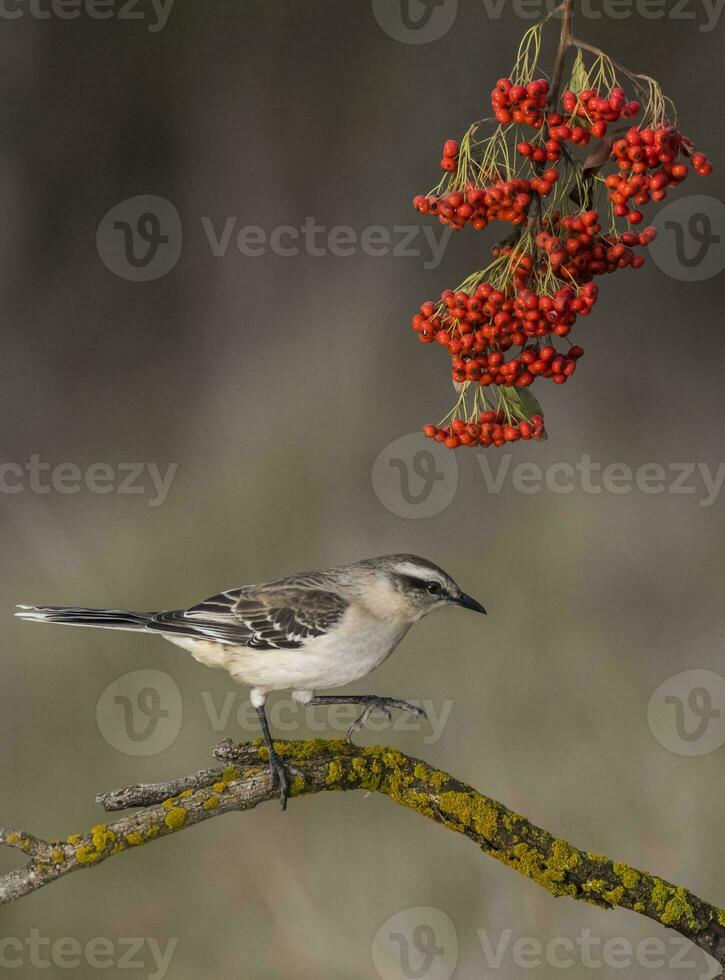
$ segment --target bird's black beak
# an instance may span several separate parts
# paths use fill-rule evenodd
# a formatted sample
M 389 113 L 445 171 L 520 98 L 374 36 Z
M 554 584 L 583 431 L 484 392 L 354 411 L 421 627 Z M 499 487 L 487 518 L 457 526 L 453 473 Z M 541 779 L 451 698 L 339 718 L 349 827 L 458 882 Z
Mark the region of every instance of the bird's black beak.
M 461 595 L 455 600 L 456 604 L 479 613 L 486 614 L 486 609 L 476 600 L 469 595 L 461 592 Z

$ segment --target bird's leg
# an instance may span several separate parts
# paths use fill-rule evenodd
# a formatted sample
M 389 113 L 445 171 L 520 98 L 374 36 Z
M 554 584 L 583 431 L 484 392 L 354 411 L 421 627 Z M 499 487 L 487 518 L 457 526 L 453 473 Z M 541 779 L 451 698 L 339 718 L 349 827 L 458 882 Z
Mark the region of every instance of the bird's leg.
M 374 710 L 380 710 L 390 722 L 392 718 L 390 709 L 394 708 L 405 711 L 427 720 L 427 715 L 424 709 L 404 700 L 373 695 L 322 695 L 313 697 L 307 703 L 314 706 L 333 704 L 363 704 L 363 709 L 348 730 L 347 737 L 349 743 L 353 745 L 352 738 L 353 734 L 361 729 Z
M 280 798 L 282 809 L 286 811 L 289 789 L 289 777 L 284 764 L 279 757 L 274 748 L 264 706 L 265 705 L 256 705 L 256 709 L 268 751 L 270 771 L 273 785 L 278 781 L 280 790 Z

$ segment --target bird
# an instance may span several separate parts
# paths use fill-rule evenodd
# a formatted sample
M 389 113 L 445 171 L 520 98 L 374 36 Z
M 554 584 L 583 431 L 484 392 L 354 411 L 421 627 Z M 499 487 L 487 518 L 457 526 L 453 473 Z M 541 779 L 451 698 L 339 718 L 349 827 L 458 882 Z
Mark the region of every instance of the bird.
M 347 734 L 350 741 L 375 709 L 391 718 L 391 708 L 426 717 L 423 709 L 402 699 L 368 695 L 317 695 L 315 691 L 346 686 L 368 675 L 391 655 L 412 625 L 431 612 L 453 605 L 486 614 L 483 605 L 461 590 L 451 576 L 431 561 L 412 554 L 393 554 L 326 569 L 297 573 L 272 581 L 225 590 L 188 608 L 157 612 L 138 612 L 115 609 L 20 605 L 16 614 L 22 620 L 158 634 L 187 651 L 201 664 L 226 669 L 235 682 L 248 686 L 267 749 L 272 787 L 278 786 L 282 810 L 287 809 L 290 775 L 274 747 L 265 710 L 268 693 L 287 689 L 296 703 L 303 705 L 356 704 L 362 708 Z

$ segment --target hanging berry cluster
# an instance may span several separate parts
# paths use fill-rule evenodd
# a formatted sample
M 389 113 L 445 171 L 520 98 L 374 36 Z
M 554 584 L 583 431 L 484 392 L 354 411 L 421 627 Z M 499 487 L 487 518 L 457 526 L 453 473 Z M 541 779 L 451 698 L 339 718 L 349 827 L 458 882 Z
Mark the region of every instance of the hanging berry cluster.
M 441 166 L 446 175 L 432 192 L 414 197 L 415 210 L 459 231 L 468 225 L 479 232 L 495 221 L 513 226 L 510 236 L 492 249 L 493 262 L 435 300 L 422 303 L 411 324 L 421 343 L 442 345 L 448 353 L 458 400 L 441 424 L 424 426 L 425 435 L 447 446 L 502 446 L 509 442 L 546 438 L 543 413 L 529 388 L 540 379 L 564 385 L 573 375 L 585 350 L 568 337 L 580 317 L 590 316 L 600 292 L 594 278 L 625 269 L 640 269 L 646 260 L 638 249 L 646 249 L 657 234 L 652 226 L 641 229 L 646 204 L 661 201 L 693 171 L 703 177 L 713 172 L 711 163 L 676 126 L 674 108 L 654 80 L 616 67 L 606 55 L 587 45 L 579 47 L 570 82 L 560 97 L 537 72 L 543 23 L 526 32 L 511 77 L 498 80 L 491 94 L 493 117 L 473 124 L 460 141 L 449 139 L 444 143 Z M 492 135 L 480 137 L 483 123 L 495 123 Z M 618 78 L 619 71 L 633 90 L 630 97 Z M 613 173 L 601 174 L 607 163 L 615 165 Z M 590 146 L 586 156 L 577 156 L 577 150 Z

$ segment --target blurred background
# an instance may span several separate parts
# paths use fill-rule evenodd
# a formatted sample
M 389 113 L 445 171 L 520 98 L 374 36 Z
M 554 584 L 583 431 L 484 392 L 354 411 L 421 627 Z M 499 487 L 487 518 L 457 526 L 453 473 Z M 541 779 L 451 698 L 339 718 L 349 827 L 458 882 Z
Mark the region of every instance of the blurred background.
M 359 737 L 421 756 L 580 846 L 647 868 L 723 906 L 725 874 L 721 848 L 725 741 L 723 437 L 723 204 L 722 23 L 714 7 L 592 1 L 575 30 L 625 64 L 657 77 L 678 103 L 683 130 L 715 161 L 714 177 L 691 179 L 667 200 L 684 202 L 660 221 L 658 260 L 604 281 L 596 313 L 575 332 L 587 352 L 571 385 L 542 387 L 549 442 L 445 456 L 415 434 L 452 405 L 446 355 L 417 343 L 408 320 L 419 304 L 484 265 L 497 228 L 453 237 L 414 212 L 409 201 L 437 181 L 440 146 L 486 112 L 491 86 L 510 70 L 520 36 L 542 10 L 533 3 L 257 2 L 32 6 L 7 0 L 0 37 L 4 75 L 0 245 L 3 273 L 0 720 L 0 822 L 49 837 L 67 836 L 102 820 L 95 793 L 137 781 L 170 778 L 206 765 L 217 741 L 257 735 L 244 690 L 158 638 L 26 625 L 11 617 L 16 602 L 175 609 L 231 586 L 388 552 L 413 551 L 437 561 L 490 610 L 487 620 L 449 611 L 416 627 L 390 661 L 355 689 L 426 701 L 434 724 L 376 725 Z M 405 978 L 560 977 L 566 949 L 546 950 L 551 938 L 569 939 L 576 975 L 640 976 L 642 940 L 662 943 L 647 976 L 710 976 L 699 951 L 675 963 L 674 935 L 635 915 L 559 900 L 481 854 L 467 841 L 378 798 L 345 793 L 218 819 L 53 885 L 0 911 L 0 935 L 24 944 L 5 948 L 3 969 L 18 977 L 69 975 L 49 949 L 58 939 L 109 939 L 115 951 L 105 977 Z M 269 716 L 279 736 L 340 735 L 346 716 L 294 712 L 282 695 Z M 588 933 L 600 961 L 604 942 L 616 937 L 636 951 L 593 968 L 579 950 Z M 539 484 L 522 493 L 522 463 L 539 467 Z M 545 951 L 523 960 L 514 944 L 528 938 Z M 144 940 L 131 966 L 121 960 L 133 936 Z M 542 65 L 550 65 L 557 26 L 548 31 Z M 2 850 L 0 871 L 16 866 L 17 853 Z M 40 959 L 31 952 L 33 934 L 48 941 Z M 99 972 L 84 953 L 77 977 Z

